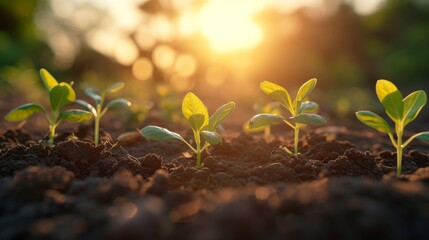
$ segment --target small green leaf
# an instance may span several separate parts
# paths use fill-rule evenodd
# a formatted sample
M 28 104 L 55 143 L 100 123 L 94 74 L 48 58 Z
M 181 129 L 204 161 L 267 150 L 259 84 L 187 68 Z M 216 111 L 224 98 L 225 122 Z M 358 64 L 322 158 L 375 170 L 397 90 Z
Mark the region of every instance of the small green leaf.
M 302 113 L 290 118 L 291 119 L 296 123 L 311 125 L 321 125 L 326 123 L 326 120 L 322 117 L 321 116 L 316 114 Z
M 202 131 L 201 134 L 205 140 L 206 141 L 211 145 L 216 145 L 222 142 L 222 138 L 218 133 L 209 131 Z
M 385 109 L 386 112 L 392 120 L 396 122 L 402 120 L 403 114 L 403 104 L 402 102 L 403 98 L 401 93 L 394 84 L 389 81 L 385 80 L 378 80 L 376 84 L 376 92 L 379 99 Z
M 251 121 L 247 121 L 243 124 L 242 128 L 244 132 L 249 133 L 255 133 L 259 132 L 264 131 L 265 128 L 270 126 L 264 126 L 256 128 L 250 128 L 249 124 L 250 122 Z
M 84 122 L 89 120 L 92 118 L 92 114 L 90 112 L 78 109 L 72 109 L 70 110 L 66 110 L 60 113 L 60 119 L 65 120 L 67 120 L 73 122 Z
M 233 111 L 235 107 L 235 103 L 234 102 L 230 102 L 226 104 L 225 104 L 216 110 L 216 112 L 209 118 L 209 122 L 207 128 L 207 130 L 212 131 L 216 130 L 217 126 Z
M 172 140 L 179 140 L 185 142 L 186 142 L 180 135 L 167 129 L 156 126 L 148 126 L 143 128 L 140 132 L 142 136 L 148 139 L 157 141 Z
M 425 92 L 421 90 L 412 93 L 407 96 L 403 101 L 404 110 L 403 115 L 404 126 L 413 121 L 417 116 L 426 103 L 427 101 L 427 97 Z
M 125 84 L 122 82 L 117 82 L 115 83 L 109 87 L 105 89 L 104 88 L 104 93 L 112 93 L 116 92 L 120 90 L 124 87 Z
M 268 81 L 265 81 L 260 83 L 260 87 L 262 91 L 276 100 L 282 104 L 287 110 L 293 114 L 294 112 L 293 108 L 292 101 L 289 94 L 286 89 L 278 85 Z
M 191 92 L 184 97 L 182 104 L 182 112 L 184 116 L 188 121 L 191 126 L 195 131 L 199 131 L 208 124 L 209 119 L 208 115 L 208 111 L 206 107 L 202 101 L 194 94 Z
M 59 84 L 58 83 L 57 81 L 46 69 L 42 68 L 41 70 L 40 68 L 40 73 L 42 80 L 43 84 L 48 92 L 50 92 L 52 88 Z
M 28 103 L 15 108 L 5 115 L 4 119 L 8 121 L 21 121 L 26 119 L 30 117 L 34 114 L 38 112 L 44 112 L 46 113 L 45 109 L 41 106 L 37 104 L 32 103 Z
M 83 100 L 77 99 L 79 100 L 77 100 L 74 102 L 82 106 L 88 110 L 92 112 L 91 113 L 96 117 L 97 116 L 97 112 L 95 108 L 90 104 L 87 102 Z
M 76 96 L 74 91 L 70 85 L 64 82 L 61 82 L 61 83 L 51 89 L 50 94 L 50 98 L 52 109 L 52 110 L 57 111 L 63 107 L 75 101 Z
M 96 105 L 100 104 L 101 100 L 101 98 L 100 94 L 98 90 L 94 88 L 86 88 L 84 91 L 87 96 L 91 98 L 95 101 Z
M 315 111 L 319 108 L 319 105 L 315 102 L 310 101 L 306 101 L 301 103 L 299 110 L 300 113 L 311 113 Z
M 249 129 L 259 128 L 260 127 L 264 127 L 279 123 L 284 121 L 284 117 L 282 116 L 277 115 L 273 114 L 258 114 L 256 115 L 250 119 L 249 124 Z
M 358 111 L 360 112 L 356 112 L 356 115 L 359 120 L 366 125 L 379 131 L 383 133 L 391 133 L 391 129 L 387 122 L 380 116 L 372 112 L 368 111 Z
M 415 137 L 420 140 L 427 142 L 429 142 L 429 132 L 422 132 L 417 134 L 416 133 Z
M 299 102 L 302 102 L 312 91 L 316 85 L 317 83 L 317 79 L 315 78 L 313 78 L 304 83 L 299 89 L 297 93 L 296 98 Z
M 106 106 L 107 109 L 114 108 L 127 108 L 131 106 L 131 102 L 125 99 L 121 98 L 117 99 L 116 99 L 109 102 Z

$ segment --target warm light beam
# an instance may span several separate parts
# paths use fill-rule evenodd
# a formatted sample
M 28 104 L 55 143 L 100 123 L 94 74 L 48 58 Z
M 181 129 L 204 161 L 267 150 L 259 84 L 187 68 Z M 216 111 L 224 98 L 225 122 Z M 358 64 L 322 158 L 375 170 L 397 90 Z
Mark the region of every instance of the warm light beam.
M 243 1 L 225 0 L 209 1 L 208 4 L 204 6 L 199 15 L 199 27 L 203 34 L 208 40 L 215 51 L 222 53 L 231 52 L 249 49 L 255 47 L 261 40 L 261 30 L 253 20 L 253 16 L 257 13 L 259 7 L 250 1 L 242 2 Z

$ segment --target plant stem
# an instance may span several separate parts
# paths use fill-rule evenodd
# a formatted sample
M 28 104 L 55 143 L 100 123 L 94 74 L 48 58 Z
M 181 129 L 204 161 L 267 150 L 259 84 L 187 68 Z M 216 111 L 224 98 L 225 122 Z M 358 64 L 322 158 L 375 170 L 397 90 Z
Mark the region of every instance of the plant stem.
M 198 131 L 194 131 L 194 137 L 196 144 L 196 152 L 197 158 L 197 162 L 196 166 L 198 170 L 199 169 L 201 168 L 201 151 L 202 153 L 201 146 L 201 142 L 200 133 Z
M 50 136 L 48 142 L 48 146 L 52 146 L 54 142 L 55 133 L 56 129 L 56 125 L 54 124 L 50 124 Z
M 299 124 L 296 124 L 295 128 L 294 129 L 294 153 L 295 155 L 298 154 L 298 150 L 299 134 L 299 128 L 300 130 Z
M 268 126 L 264 128 L 264 136 L 266 140 L 270 137 L 271 133 L 271 128 L 272 127 Z
M 94 142 L 97 147 L 99 140 L 99 131 L 100 123 L 100 119 L 99 117 L 95 117 L 94 133 Z
M 402 158 L 403 152 L 402 137 L 402 133 L 398 133 L 397 144 L 397 148 L 396 146 L 397 152 L 397 175 L 398 177 L 401 176 L 402 168 Z

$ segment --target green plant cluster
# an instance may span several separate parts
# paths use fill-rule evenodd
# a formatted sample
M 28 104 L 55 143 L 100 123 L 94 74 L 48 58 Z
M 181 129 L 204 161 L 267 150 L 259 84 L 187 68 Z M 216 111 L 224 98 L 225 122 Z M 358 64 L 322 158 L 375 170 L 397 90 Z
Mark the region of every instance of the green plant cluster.
M 124 87 L 124 83 L 119 82 L 101 91 L 91 88 L 85 89 L 85 94 L 94 100 L 94 106 L 83 100 L 77 100 L 72 85 L 63 82 L 58 83 L 46 69 L 41 69 L 40 74 L 44 85 L 49 95 L 51 106 L 51 112 L 46 111 L 40 104 L 28 103 L 15 108 L 4 117 L 6 121 L 22 121 L 39 112 L 43 112 L 49 124 L 49 138 L 47 142 L 48 146 L 53 146 L 56 127 L 64 120 L 75 122 L 82 122 L 87 121 L 94 117 L 94 144 L 99 144 L 99 130 L 101 117 L 110 109 L 128 107 L 132 104 L 128 100 L 121 98 L 115 99 L 105 104 L 107 94 L 119 91 Z M 283 147 L 286 152 L 294 155 L 299 154 L 298 146 L 300 129 L 306 125 L 318 125 L 325 124 L 326 120 L 321 116 L 315 113 L 319 107 L 317 103 L 309 100 L 309 96 L 317 84 L 317 79 L 313 78 L 303 84 L 298 90 L 293 100 L 286 89 L 274 83 L 266 81 L 259 83 L 262 91 L 278 102 L 264 105 L 255 116 L 245 123 L 244 129 L 250 131 L 265 130 L 266 135 L 270 133 L 270 126 L 282 122 L 294 129 L 294 146 L 293 151 Z M 415 138 L 429 142 L 429 131 L 417 133 L 404 141 L 404 128 L 415 119 L 427 102 L 426 93 L 422 90 L 415 91 L 404 98 L 402 94 L 394 84 L 387 80 L 378 80 L 376 86 L 376 93 L 388 116 L 395 124 L 394 131 L 381 116 L 369 111 L 362 111 L 356 112 L 357 118 L 366 125 L 388 135 L 397 152 L 397 175 L 400 176 L 402 172 L 402 165 L 403 149 L 411 143 Z M 223 120 L 231 114 L 235 107 L 234 101 L 227 103 L 217 109 L 214 114 L 210 116 L 204 103 L 194 93 L 190 92 L 184 97 L 182 104 L 182 113 L 193 133 L 193 140 L 187 141 L 177 133 L 158 126 L 147 126 L 140 130 L 140 134 L 147 139 L 159 141 L 170 140 L 178 140 L 186 144 L 196 155 L 196 167 L 201 168 L 201 154 L 207 147 L 221 143 L 222 138 L 217 131 Z M 74 102 L 80 104 L 89 111 L 77 109 L 62 109 Z M 283 116 L 279 106 L 285 108 L 290 115 L 287 119 Z

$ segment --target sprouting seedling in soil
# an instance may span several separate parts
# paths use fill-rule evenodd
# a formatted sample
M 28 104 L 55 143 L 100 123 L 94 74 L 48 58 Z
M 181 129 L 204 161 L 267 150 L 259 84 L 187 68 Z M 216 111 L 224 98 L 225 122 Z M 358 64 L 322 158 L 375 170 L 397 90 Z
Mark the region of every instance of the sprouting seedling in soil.
M 253 108 L 256 113 L 266 113 L 270 114 L 281 115 L 282 114 L 280 102 L 271 102 L 261 106 L 257 104 L 255 104 Z M 265 139 L 269 138 L 271 134 L 271 125 L 265 126 L 258 128 L 254 128 L 250 129 L 249 126 L 249 121 L 246 121 L 243 125 L 243 130 L 247 133 L 252 133 L 259 132 L 263 131 Z
M 75 122 L 83 122 L 91 119 L 92 116 L 90 112 L 77 109 L 73 109 L 61 111 L 62 108 L 74 102 L 76 97 L 75 93 L 71 85 L 64 82 L 58 83 L 56 79 L 45 69 L 41 69 L 40 72 L 41 78 L 45 88 L 48 92 L 51 105 L 51 112 L 46 111 L 45 108 L 38 104 L 30 103 L 24 104 L 12 110 L 3 118 L 8 121 L 21 121 L 25 120 L 38 112 L 43 112 L 49 124 L 49 139 L 47 143 L 48 146 L 52 146 L 54 141 L 55 133 L 57 126 L 64 120 Z
M 296 97 L 293 101 L 286 89 L 276 84 L 266 81 L 260 83 L 261 90 L 279 102 L 291 115 L 290 119 L 292 123 L 282 116 L 274 114 L 256 114 L 249 122 L 249 128 L 252 129 L 271 125 L 283 122 L 290 126 L 294 131 L 294 149 L 293 154 L 298 154 L 298 144 L 300 128 L 304 125 L 320 125 L 326 122 L 324 118 L 319 115 L 313 113 L 319 108 L 318 104 L 314 102 L 306 100 L 316 85 L 318 81 L 314 78 L 304 83 L 299 89 L 296 96 Z M 285 151 L 292 155 L 292 152 L 286 147 L 284 147 Z
M 92 105 L 85 101 L 79 99 L 75 102 L 81 105 L 87 109 L 91 111 L 91 112 L 94 117 L 94 141 L 95 145 L 98 145 L 99 139 L 99 135 L 100 123 L 101 119 L 108 110 L 114 108 L 122 108 L 131 106 L 131 104 L 128 100 L 121 98 L 115 99 L 111 101 L 104 105 L 106 96 L 107 94 L 116 92 L 120 90 L 124 87 L 124 83 L 118 82 L 101 91 L 95 90 L 97 89 L 89 88 L 85 89 L 85 94 L 89 97 L 93 99 L 96 105 Z
M 183 142 L 196 154 L 197 158 L 196 167 L 201 168 L 201 154 L 205 148 L 211 145 L 219 144 L 222 140 L 221 136 L 216 131 L 216 129 L 223 120 L 232 112 L 235 107 L 235 102 L 230 102 L 218 108 L 214 114 L 209 117 L 208 110 L 202 101 L 194 94 L 190 92 L 184 98 L 182 104 L 182 113 L 190 125 L 193 131 L 195 147 L 182 138 L 179 134 L 157 126 L 150 126 L 144 127 L 141 131 L 142 136 L 148 139 L 159 141 L 168 140 L 178 140 Z
M 412 141 L 417 138 L 423 141 L 429 141 L 429 132 L 422 132 L 414 135 L 404 142 L 403 140 L 404 128 L 417 117 L 417 116 L 428 100 L 426 94 L 423 90 L 416 91 L 403 98 L 403 96 L 396 86 L 391 82 L 387 80 L 378 80 L 376 84 L 376 93 L 386 112 L 390 119 L 394 122 L 395 126 L 396 140 L 392 130 L 388 123 L 380 116 L 370 111 L 360 111 L 356 112 L 356 116 L 362 123 L 383 133 L 387 133 L 391 141 L 397 152 L 397 176 L 400 176 L 402 171 L 402 161 L 403 149 Z

